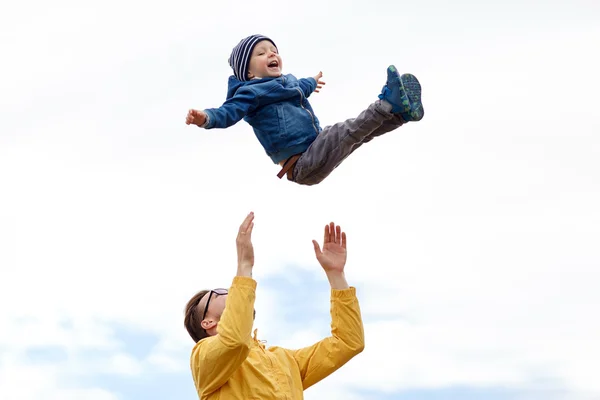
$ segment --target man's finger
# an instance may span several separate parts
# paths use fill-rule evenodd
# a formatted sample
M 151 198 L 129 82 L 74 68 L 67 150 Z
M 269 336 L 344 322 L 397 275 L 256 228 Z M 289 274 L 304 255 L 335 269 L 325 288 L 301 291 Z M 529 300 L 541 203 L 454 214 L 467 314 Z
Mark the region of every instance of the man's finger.
M 329 242 L 329 225 L 326 225 L 324 231 L 324 244 Z
M 252 223 L 254 218 L 254 213 L 252 212 L 250 212 L 247 216 L 245 220 L 244 226 L 245 224 L 245 230 L 247 231 Z
M 345 250 L 346 248 L 346 244 L 347 240 L 346 237 L 346 233 L 344 232 L 342 232 L 342 246 Z
M 315 256 L 316 254 L 317 258 L 319 258 L 321 254 L 321 250 L 319 245 L 317 241 L 313 240 L 312 240 L 315 252 Z
M 244 232 L 247 231 L 254 217 L 254 213 L 252 212 L 250 212 L 246 217 L 240 227 L 240 232 Z
M 335 227 L 333 222 L 331 222 L 329 228 L 329 242 L 331 242 L 335 243 Z

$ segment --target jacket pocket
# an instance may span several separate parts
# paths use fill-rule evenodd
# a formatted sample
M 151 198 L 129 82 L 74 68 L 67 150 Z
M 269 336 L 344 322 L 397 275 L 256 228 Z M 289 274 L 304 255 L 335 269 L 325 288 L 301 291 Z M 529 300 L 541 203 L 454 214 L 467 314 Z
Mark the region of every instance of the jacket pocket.
M 283 104 L 282 105 L 281 103 L 276 105 L 276 111 L 278 123 L 278 137 L 283 137 L 285 136 L 287 132 L 287 128 L 285 118 L 285 112 Z

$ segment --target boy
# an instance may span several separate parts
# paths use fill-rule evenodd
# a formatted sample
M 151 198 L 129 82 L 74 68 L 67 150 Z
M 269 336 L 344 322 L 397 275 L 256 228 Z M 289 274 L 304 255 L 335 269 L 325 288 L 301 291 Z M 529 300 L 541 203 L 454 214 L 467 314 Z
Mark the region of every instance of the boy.
M 298 79 L 290 74 L 282 75 L 282 59 L 274 42 L 268 37 L 261 35 L 252 35 L 240 41 L 233 50 L 229 59 L 234 74 L 229 78 L 226 100 L 221 107 L 202 110 L 189 110 L 185 124 L 194 124 L 206 129 L 230 127 L 243 119 L 252 126 L 256 136 L 273 162 L 282 166 L 278 178 L 286 174 L 288 180 L 304 185 L 314 185 L 320 183 L 347 157 L 361 145 L 410 121 L 420 121 L 425 113 L 421 101 L 421 85 L 411 73 L 400 76 L 393 65 L 387 69 L 387 80 L 377 100 L 355 118 L 322 128 L 308 100 L 311 93 L 322 88 L 321 73 L 311 78 Z

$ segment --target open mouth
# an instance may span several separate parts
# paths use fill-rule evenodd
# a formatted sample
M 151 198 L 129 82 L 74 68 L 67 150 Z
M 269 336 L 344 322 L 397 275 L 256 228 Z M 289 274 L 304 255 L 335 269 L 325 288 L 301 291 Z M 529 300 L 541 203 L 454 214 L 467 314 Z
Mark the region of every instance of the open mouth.
M 277 68 L 279 65 L 278 61 L 274 60 L 275 61 L 271 61 L 268 65 L 269 68 Z

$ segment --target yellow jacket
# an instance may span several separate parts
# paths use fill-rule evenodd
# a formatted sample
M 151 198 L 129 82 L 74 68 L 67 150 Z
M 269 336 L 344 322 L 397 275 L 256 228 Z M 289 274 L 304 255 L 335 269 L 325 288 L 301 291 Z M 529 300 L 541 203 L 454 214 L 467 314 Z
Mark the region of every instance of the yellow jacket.
M 256 281 L 251 278 L 235 276 L 229 292 L 226 307 L 217 326 L 218 335 L 200 340 L 192 349 L 190 364 L 196 389 L 201 400 L 276 400 L 303 400 L 303 391 L 331 374 L 364 349 L 364 331 L 355 288 L 351 287 L 343 290 L 331 289 L 331 335 L 311 346 L 296 350 L 273 347 L 266 348 L 261 342 L 251 335 L 255 297 Z

